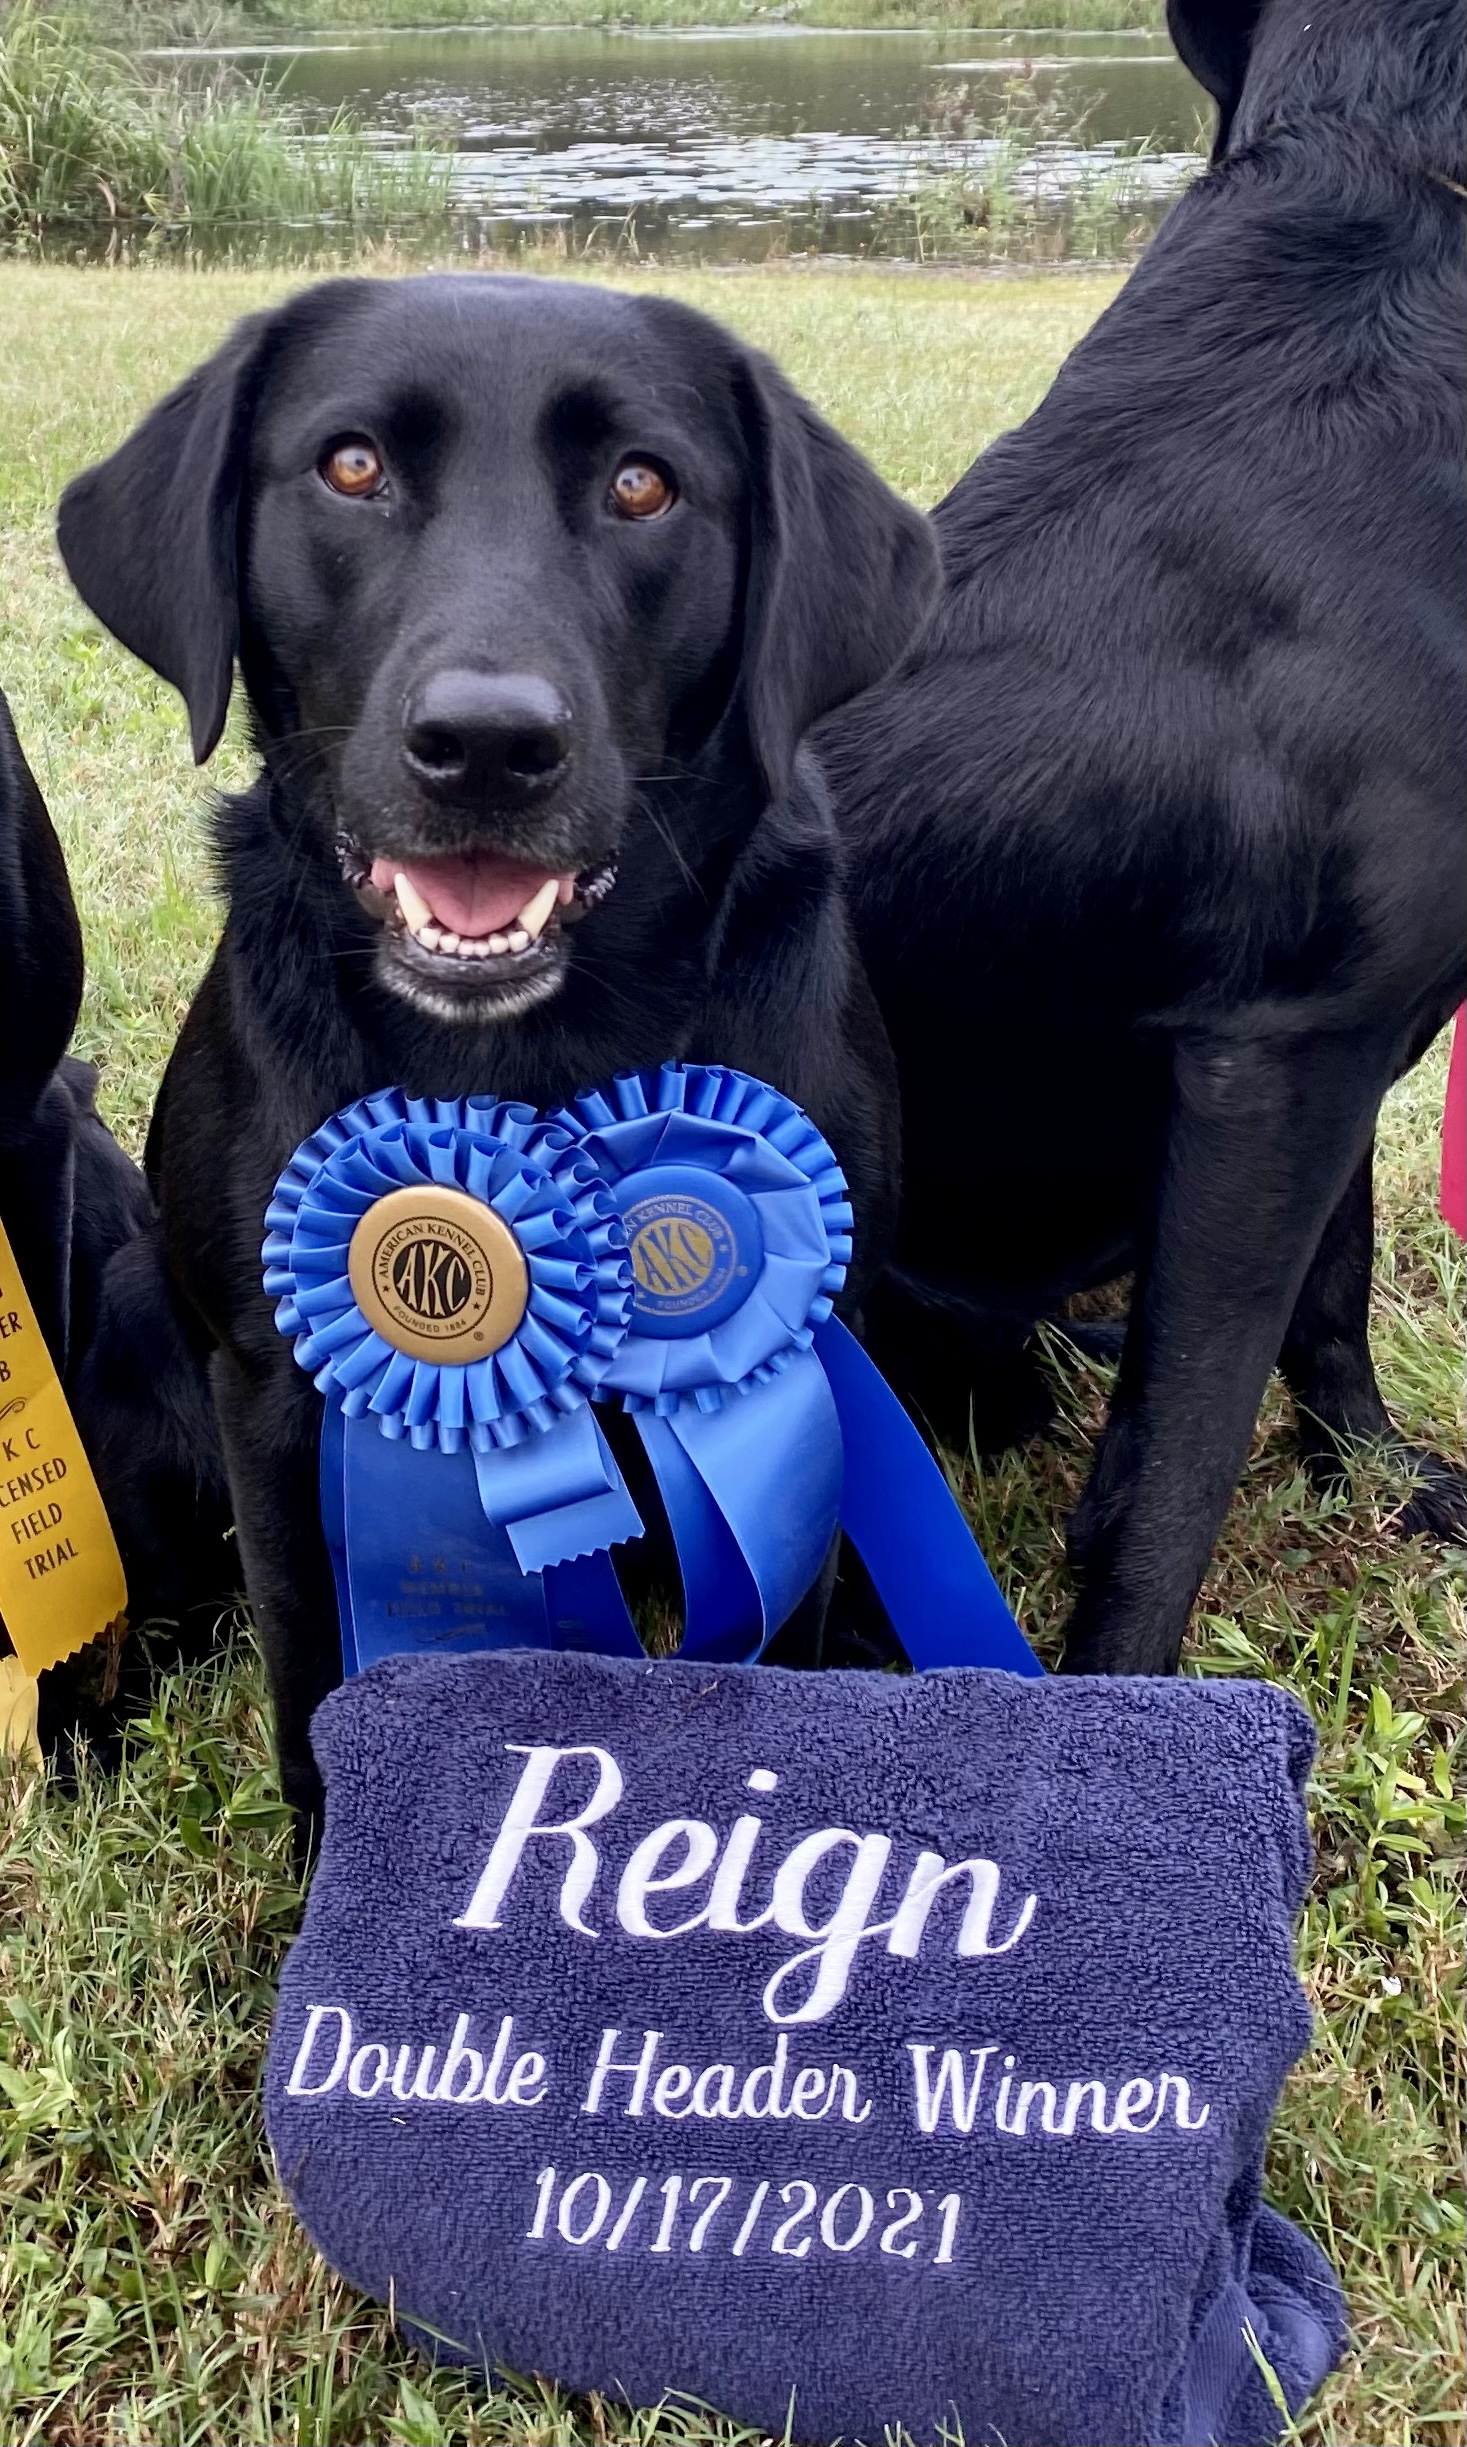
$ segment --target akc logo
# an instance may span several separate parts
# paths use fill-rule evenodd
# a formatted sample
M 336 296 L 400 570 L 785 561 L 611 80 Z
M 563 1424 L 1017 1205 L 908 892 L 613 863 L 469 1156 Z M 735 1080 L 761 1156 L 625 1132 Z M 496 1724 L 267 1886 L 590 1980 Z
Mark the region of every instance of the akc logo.
M 348 1255 L 352 1290 L 367 1322 L 391 1344 L 411 1357 L 462 1365 L 498 1349 L 518 1325 L 527 1303 L 528 1283 L 524 1257 L 510 1231 L 488 1206 L 456 1189 L 425 1185 L 388 1193 L 365 1212 L 354 1233 Z
M 655 1318 L 695 1314 L 718 1301 L 734 1277 L 739 1257 L 734 1238 L 723 1216 L 710 1203 L 688 1196 L 662 1192 L 638 1201 L 625 1213 L 638 1306 Z
M 391 1293 L 411 1320 L 448 1331 L 462 1330 L 478 1322 L 489 1298 L 489 1286 L 480 1274 L 480 1299 L 475 1301 L 476 1272 L 462 1246 L 449 1237 L 440 1240 L 435 1236 L 442 1226 L 433 1231 L 424 1226 L 415 1232 L 410 1226 L 392 1249 L 386 1268 Z

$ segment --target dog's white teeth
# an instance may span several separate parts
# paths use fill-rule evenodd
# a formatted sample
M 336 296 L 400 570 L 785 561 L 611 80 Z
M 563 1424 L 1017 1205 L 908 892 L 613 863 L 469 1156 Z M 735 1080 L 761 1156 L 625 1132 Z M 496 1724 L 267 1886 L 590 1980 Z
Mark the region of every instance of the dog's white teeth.
M 526 952 L 538 937 L 548 919 L 558 894 L 556 878 L 544 885 L 510 931 L 473 938 L 440 926 L 407 877 L 400 874 L 396 879 L 399 912 L 413 940 L 427 951 L 466 960 L 479 960 Z
M 561 906 L 568 906 L 574 898 L 575 886 L 575 878 L 568 876 L 557 879 L 557 898 Z
M 431 926 L 432 910 L 405 874 L 398 871 L 394 878 L 394 887 L 399 907 L 410 932 L 420 935 Z
M 518 914 L 516 924 L 529 940 L 537 940 L 559 898 L 560 883 L 558 878 L 550 877 Z

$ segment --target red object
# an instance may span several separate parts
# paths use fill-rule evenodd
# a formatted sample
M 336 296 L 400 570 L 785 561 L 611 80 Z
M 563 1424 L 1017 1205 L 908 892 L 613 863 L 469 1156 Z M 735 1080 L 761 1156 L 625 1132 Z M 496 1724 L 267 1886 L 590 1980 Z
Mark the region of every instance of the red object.
M 1457 1013 L 1450 1062 L 1442 1134 L 1440 1212 L 1460 1236 L 1467 1240 L 1467 1005 Z

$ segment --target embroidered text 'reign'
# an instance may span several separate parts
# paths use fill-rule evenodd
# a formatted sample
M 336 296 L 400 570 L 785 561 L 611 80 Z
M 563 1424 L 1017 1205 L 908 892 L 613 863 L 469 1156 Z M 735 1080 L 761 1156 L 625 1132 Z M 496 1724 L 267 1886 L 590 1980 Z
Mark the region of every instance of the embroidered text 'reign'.
M 919 1850 L 906 1876 L 892 1875 L 893 1839 L 883 1833 L 824 1827 L 798 1840 L 772 1870 L 758 1852 L 765 1822 L 744 1813 L 723 1838 L 706 1820 L 681 1816 L 664 1820 L 633 1847 L 600 1908 L 630 1938 L 666 1942 L 706 1930 L 743 1937 L 769 1928 L 804 1942 L 776 1968 L 763 1991 L 763 2012 L 775 2024 L 823 2021 L 844 1997 L 859 1947 L 883 1938 L 888 1956 L 917 1959 L 938 1897 L 951 1889 L 963 1906 L 954 1949 L 960 1959 L 1004 1954 L 1020 1942 L 1033 1920 L 1038 1898 L 1026 1894 L 1001 1935 L 995 1934 L 1001 1873 L 993 1861 L 975 1857 L 948 1863 L 937 1851 Z M 505 1745 L 526 1761 L 476 1886 L 456 1927 L 486 1932 L 503 1926 L 518 1868 L 529 1846 L 560 1846 L 559 1918 L 587 1940 L 603 1933 L 585 1917 L 604 1865 L 589 1830 L 612 1817 L 626 1790 L 622 1769 L 610 1751 L 595 1744 Z M 654 1917 L 658 1898 L 675 1895 L 689 1902 L 694 1889 L 704 1890 L 696 1909 L 670 1921 Z M 576 1762 L 593 1763 L 595 1783 L 576 1809 L 550 1797 L 553 1782 L 584 1790 L 587 1770 Z M 745 1780 L 756 1793 L 775 1790 L 779 1777 L 760 1767 Z M 822 1919 L 811 1919 L 811 1888 L 829 1907 Z

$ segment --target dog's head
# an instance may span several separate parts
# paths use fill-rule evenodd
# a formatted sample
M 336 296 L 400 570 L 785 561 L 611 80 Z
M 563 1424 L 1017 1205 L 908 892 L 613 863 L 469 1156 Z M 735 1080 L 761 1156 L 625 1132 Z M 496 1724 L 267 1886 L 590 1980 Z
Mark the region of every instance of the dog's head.
M 1179 57 L 1216 102 L 1218 113 L 1213 160 L 1282 122 L 1319 121 L 1389 148 L 1399 166 L 1460 178 L 1462 153 L 1462 0 L 1167 0 L 1167 24 Z
M 574 953 L 566 929 L 610 892 L 639 797 L 682 776 L 693 833 L 749 822 L 787 784 L 799 735 L 817 717 L 884 674 L 913 632 L 937 582 L 929 529 L 762 359 L 703 316 L 670 301 L 500 275 L 327 282 L 246 323 L 107 460 L 69 485 L 60 508 L 60 547 L 78 591 L 117 637 L 183 693 L 200 762 L 219 740 L 238 659 L 266 764 L 340 862 L 340 885 L 377 924 L 376 975 L 421 1011 L 470 1022 L 521 1013 L 556 993 Z M 675 867 L 694 875 L 716 844 L 693 836 L 669 845 Z

